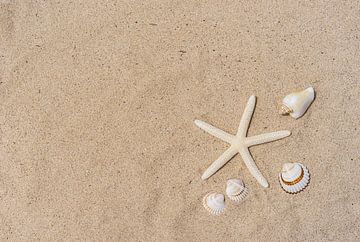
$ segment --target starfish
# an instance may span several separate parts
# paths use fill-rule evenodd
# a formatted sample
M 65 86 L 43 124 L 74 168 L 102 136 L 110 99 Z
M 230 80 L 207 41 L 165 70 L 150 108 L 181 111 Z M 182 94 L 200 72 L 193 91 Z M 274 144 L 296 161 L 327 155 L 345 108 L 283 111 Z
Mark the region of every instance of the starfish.
M 249 151 L 249 147 L 281 139 L 288 136 L 292 133 L 286 130 L 268 133 L 247 137 L 247 133 L 251 118 L 255 108 L 256 98 L 253 94 L 249 99 L 241 119 L 236 136 L 232 135 L 201 120 L 195 120 L 195 124 L 200 128 L 212 135 L 230 144 L 230 147 L 216 160 L 209 167 L 203 174 L 201 178 L 204 180 L 210 177 L 215 173 L 239 152 L 248 169 L 254 178 L 265 188 L 270 187 L 267 181 L 261 173 L 255 163 Z

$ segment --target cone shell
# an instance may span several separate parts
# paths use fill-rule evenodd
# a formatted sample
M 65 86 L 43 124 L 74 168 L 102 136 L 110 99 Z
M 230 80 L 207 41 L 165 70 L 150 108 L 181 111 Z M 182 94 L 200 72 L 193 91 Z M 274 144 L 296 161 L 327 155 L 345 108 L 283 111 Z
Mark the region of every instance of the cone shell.
M 248 193 L 248 190 L 242 180 L 238 179 L 231 179 L 227 181 L 226 192 L 227 196 L 232 200 L 239 203 L 240 202 L 244 200 Z
M 297 193 L 303 190 L 308 184 L 310 179 L 310 175 L 308 170 L 307 167 L 300 163 L 285 163 L 283 166 L 282 171 L 279 175 L 279 179 L 281 187 L 287 192 L 290 193 Z
M 306 111 L 309 107 L 313 101 L 315 97 L 315 93 L 313 88 L 311 87 L 299 92 L 295 92 L 288 95 L 283 99 L 281 108 L 280 113 L 284 115 L 288 114 L 292 117 L 296 119 L 297 119 L 304 115 Z
M 218 215 L 222 214 L 225 210 L 225 198 L 223 194 L 220 194 L 215 192 L 211 192 L 204 196 L 203 201 L 203 205 L 207 211 L 214 215 Z

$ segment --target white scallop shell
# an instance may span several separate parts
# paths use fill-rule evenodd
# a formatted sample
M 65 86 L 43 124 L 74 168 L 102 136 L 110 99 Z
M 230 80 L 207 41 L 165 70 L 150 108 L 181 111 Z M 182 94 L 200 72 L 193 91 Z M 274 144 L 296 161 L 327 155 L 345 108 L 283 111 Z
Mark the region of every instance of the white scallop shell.
M 313 101 L 315 97 L 315 93 L 313 88 L 311 87 L 299 92 L 295 92 L 288 95 L 283 99 L 280 113 L 284 115 L 288 114 L 292 117 L 296 119 L 297 119 L 304 115 L 304 114 L 309 107 L 310 105 Z
M 281 186 L 286 192 L 291 193 L 297 193 L 303 190 L 308 184 L 310 179 L 310 175 L 308 170 L 306 166 L 300 163 L 285 163 L 283 166 L 282 171 L 279 175 L 279 179 Z M 293 183 L 294 184 L 289 184 L 289 183 Z
M 248 190 L 242 180 L 238 179 L 230 179 L 227 181 L 226 192 L 226 193 L 229 198 L 230 199 L 236 202 L 241 202 L 247 196 L 248 192 Z
M 223 194 L 220 194 L 215 192 L 211 192 L 211 193 L 206 194 L 203 199 L 203 205 L 207 211 L 214 215 L 218 215 L 222 214 L 225 210 L 225 198 Z

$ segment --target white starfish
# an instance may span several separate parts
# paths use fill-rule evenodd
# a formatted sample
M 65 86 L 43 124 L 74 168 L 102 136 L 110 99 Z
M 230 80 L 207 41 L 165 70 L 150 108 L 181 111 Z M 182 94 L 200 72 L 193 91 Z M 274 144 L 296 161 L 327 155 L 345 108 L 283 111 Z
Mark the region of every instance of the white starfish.
M 252 175 L 262 186 L 267 188 L 269 185 L 267 181 L 263 176 L 256 165 L 250 153 L 248 148 L 251 146 L 257 145 L 281 139 L 290 135 L 292 133 L 286 130 L 263 134 L 250 137 L 247 137 L 247 132 L 255 106 L 256 98 L 253 94 L 249 99 L 240 122 L 240 123 L 236 136 L 232 135 L 209 124 L 200 120 L 195 120 L 195 124 L 200 128 L 212 135 L 232 145 L 215 161 L 209 167 L 202 176 L 203 180 L 207 179 L 219 170 L 223 166 L 233 157 L 239 152 L 246 165 Z

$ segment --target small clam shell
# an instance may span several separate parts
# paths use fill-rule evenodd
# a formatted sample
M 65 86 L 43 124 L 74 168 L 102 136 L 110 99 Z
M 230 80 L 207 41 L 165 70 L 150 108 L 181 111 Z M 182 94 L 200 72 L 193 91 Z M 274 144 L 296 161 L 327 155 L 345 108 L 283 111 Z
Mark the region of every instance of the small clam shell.
M 315 97 L 315 93 L 314 88 L 310 87 L 300 92 L 295 92 L 288 95 L 283 99 L 281 108 L 280 113 L 284 115 L 288 114 L 292 117 L 296 119 L 297 119 L 304 115 L 304 114 L 309 107 L 313 101 Z
M 203 205 L 207 211 L 214 215 L 218 215 L 222 214 L 225 210 L 225 198 L 223 194 L 220 194 L 215 192 L 211 192 L 207 194 L 206 194 L 203 199 Z
M 242 180 L 238 179 L 230 179 L 227 181 L 226 192 L 226 193 L 229 198 L 230 199 L 236 202 L 240 202 L 244 200 L 248 193 L 248 190 Z
M 310 175 L 308 170 L 306 166 L 300 163 L 285 163 L 283 166 L 282 171 L 279 175 L 279 181 L 281 186 L 286 192 L 291 193 L 297 193 L 303 190 L 308 184 L 310 180 Z

